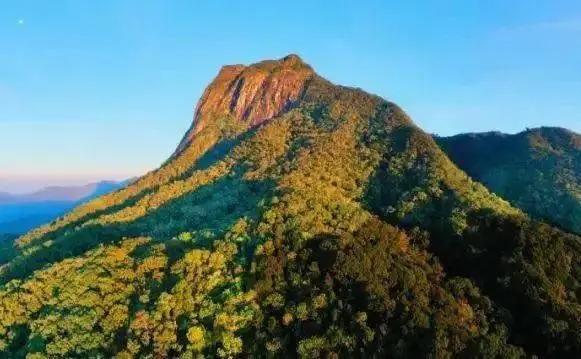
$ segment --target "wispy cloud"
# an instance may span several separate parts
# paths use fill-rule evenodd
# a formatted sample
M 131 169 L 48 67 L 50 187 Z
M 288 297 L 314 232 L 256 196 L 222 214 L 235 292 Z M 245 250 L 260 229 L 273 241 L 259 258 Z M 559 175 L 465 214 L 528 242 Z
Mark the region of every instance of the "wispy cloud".
M 579 17 L 540 22 L 532 24 L 529 27 L 533 30 L 558 31 L 570 31 L 577 32 L 581 31 L 581 15 Z
M 497 34 L 505 36 L 509 35 L 516 36 L 522 35 L 559 34 L 573 34 L 577 35 L 577 33 L 581 32 L 581 15 L 571 17 L 527 23 L 499 28 Z

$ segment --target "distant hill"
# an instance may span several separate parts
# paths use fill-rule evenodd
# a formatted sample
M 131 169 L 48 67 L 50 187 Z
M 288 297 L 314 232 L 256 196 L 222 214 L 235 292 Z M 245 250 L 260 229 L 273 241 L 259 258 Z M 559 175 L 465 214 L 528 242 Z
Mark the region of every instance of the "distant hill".
M 107 193 L 117 189 L 129 181 L 101 181 L 80 186 L 50 186 L 31 193 L 21 194 L 12 194 L 4 192 L 0 193 L 0 205 L 5 204 L 20 204 L 27 203 L 50 202 L 76 202 L 96 197 Z
M 563 228 L 581 234 L 581 136 L 567 129 L 547 127 L 526 130 L 518 134 L 510 135 L 497 132 L 462 134 L 450 137 L 436 137 L 436 140 L 454 162 L 476 180 L 486 185 L 489 189 L 536 218 L 544 219 Z
M 15 234 L 21 234 L 35 227 L 53 220 L 62 214 L 83 202 L 102 195 L 111 192 L 124 186 L 128 181 L 117 182 L 113 181 L 104 181 L 80 186 L 51 186 L 32 193 L 20 194 L 0 193 L 0 233 Z

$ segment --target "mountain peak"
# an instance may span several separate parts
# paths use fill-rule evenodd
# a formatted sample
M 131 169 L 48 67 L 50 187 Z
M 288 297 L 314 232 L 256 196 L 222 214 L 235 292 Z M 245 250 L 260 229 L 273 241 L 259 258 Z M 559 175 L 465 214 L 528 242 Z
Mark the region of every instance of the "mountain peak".
M 282 59 L 283 62 L 289 64 L 293 65 L 296 64 L 305 64 L 301 58 L 296 54 L 291 53 L 283 58 Z
M 280 69 L 295 70 L 306 69 L 312 71 L 312 68 L 306 63 L 296 54 L 291 53 L 277 60 L 265 60 L 249 66 L 250 67 L 258 68 L 266 70 L 273 70 Z
M 191 142 L 195 135 L 201 131 L 209 122 L 220 116 L 230 116 L 233 120 L 245 123 L 249 127 L 258 125 L 280 114 L 291 107 L 300 99 L 306 88 L 308 80 L 315 74 L 312 68 L 308 65 L 296 54 L 290 54 L 278 60 L 267 60 L 246 66 L 239 64 L 223 66 L 216 77 L 205 90 L 196 107 L 192 125 L 177 148 L 176 153 L 183 151 Z

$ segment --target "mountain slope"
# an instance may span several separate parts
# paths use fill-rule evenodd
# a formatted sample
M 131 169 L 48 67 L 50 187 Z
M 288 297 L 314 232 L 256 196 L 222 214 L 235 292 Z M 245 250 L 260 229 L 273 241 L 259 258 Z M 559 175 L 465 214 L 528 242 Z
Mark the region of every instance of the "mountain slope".
M 483 183 L 492 191 L 512 202 L 516 206 L 537 218 L 544 219 L 576 233 L 581 233 L 581 136 L 565 129 L 544 127 L 529 130 L 513 135 L 497 133 L 468 134 L 436 139 L 453 161 L 475 179 Z
M 295 54 L 279 60 L 223 68 L 200 99 L 191 128 L 167 163 L 121 190 L 82 205 L 50 224 L 36 229 L 17 239 L 16 254 L 4 261 L 0 278 L 0 349 L 13 356 L 116 357 L 273 356 L 485 357 L 574 356 L 581 353 L 578 291 L 581 274 L 580 238 L 532 220 L 459 170 L 426 132 L 420 131 L 398 106 L 358 89 L 336 86 L 318 75 Z

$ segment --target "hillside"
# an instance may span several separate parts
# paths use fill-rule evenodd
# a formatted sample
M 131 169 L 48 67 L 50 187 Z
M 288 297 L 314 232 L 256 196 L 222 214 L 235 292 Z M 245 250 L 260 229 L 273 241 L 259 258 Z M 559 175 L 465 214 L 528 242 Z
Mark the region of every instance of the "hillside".
M 20 194 L 0 193 L 0 234 L 22 234 L 38 226 L 49 222 L 80 204 L 86 201 L 113 191 L 127 185 L 127 181 L 116 182 L 114 181 L 102 181 L 81 186 L 55 186 L 47 187 L 31 193 Z
M 511 135 L 493 132 L 489 133 L 469 134 L 435 138 L 454 162 L 476 180 L 486 185 L 489 189 L 535 217 L 546 220 L 568 230 L 581 234 L 581 136 L 571 131 L 559 128 L 542 127 Z
M 581 353 L 581 288 L 581 238 L 534 221 L 458 169 L 429 135 L 420 130 L 398 106 L 361 90 L 334 85 L 321 77 L 295 54 L 281 59 L 223 67 L 198 102 L 192 125 L 167 163 L 124 188 L 83 204 L 50 224 L 35 229 L 16 240 L 16 253 L 3 261 L 0 279 L 0 352 L 13 357 L 159 357 L 436 357 L 578 357 Z

